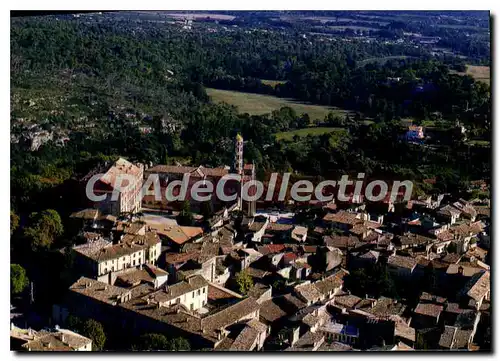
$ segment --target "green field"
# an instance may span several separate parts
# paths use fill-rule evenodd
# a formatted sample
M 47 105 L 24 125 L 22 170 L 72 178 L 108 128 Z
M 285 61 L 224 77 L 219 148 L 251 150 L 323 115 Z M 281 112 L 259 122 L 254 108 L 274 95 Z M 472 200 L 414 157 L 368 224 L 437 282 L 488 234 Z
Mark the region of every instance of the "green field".
M 491 147 L 491 142 L 486 140 L 469 140 L 467 143 L 467 144 L 472 146 L 487 147 Z
M 355 31 L 377 31 L 381 29 L 376 28 L 363 26 L 351 25 L 346 25 L 344 26 L 328 26 L 328 29 L 335 30 L 344 31 L 349 29 Z
M 251 115 L 260 115 L 268 113 L 286 106 L 293 108 L 299 116 L 300 114 L 307 113 L 311 120 L 318 120 L 323 121 L 325 117 L 329 112 L 333 112 L 335 115 L 342 116 L 350 112 L 337 108 L 303 103 L 289 99 L 281 98 L 269 95 L 215 89 L 211 88 L 207 88 L 206 90 L 209 97 L 215 102 L 221 103 L 222 102 L 236 106 L 240 113 L 247 113 Z
M 261 79 L 262 84 L 269 85 L 273 87 L 280 84 L 285 84 L 286 82 L 286 80 L 271 80 Z
M 321 135 L 327 133 L 331 133 L 337 131 L 343 130 L 343 128 L 335 127 L 311 127 L 309 128 L 298 129 L 293 131 L 281 132 L 276 134 L 276 138 L 279 140 L 292 140 L 295 135 L 301 137 L 309 135 Z

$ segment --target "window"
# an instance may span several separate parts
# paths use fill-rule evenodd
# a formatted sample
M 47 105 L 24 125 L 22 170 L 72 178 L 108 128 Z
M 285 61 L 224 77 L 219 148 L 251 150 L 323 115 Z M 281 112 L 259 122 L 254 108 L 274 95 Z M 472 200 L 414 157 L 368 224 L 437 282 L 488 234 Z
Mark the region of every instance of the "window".
M 201 293 L 201 291 L 199 289 L 197 292 L 198 297 Z
M 193 290 L 192 295 L 193 299 L 195 296 L 195 292 Z
M 176 304 L 180 304 L 180 298 L 177 298 L 176 300 Z
M 203 288 L 203 294 L 205 294 L 206 290 L 207 289 Z
M 190 310 L 193 310 L 194 309 L 194 305 L 192 302 L 190 305 Z

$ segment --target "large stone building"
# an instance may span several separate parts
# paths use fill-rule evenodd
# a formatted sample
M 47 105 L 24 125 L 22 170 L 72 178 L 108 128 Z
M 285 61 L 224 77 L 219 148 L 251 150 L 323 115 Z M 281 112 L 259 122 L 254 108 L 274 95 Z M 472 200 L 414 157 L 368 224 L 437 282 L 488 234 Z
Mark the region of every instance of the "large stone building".
M 104 213 L 118 216 L 124 213 L 131 213 L 138 212 L 141 208 L 143 173 L 144 169 L 142 164 L 134 164 L 120 157 L 110 168 L 105 163 L 104 167 L 99 167 L 86 175 L 82 180 L 87 190 L 92 190 L 94 195 L 101 198 L 100 200 L 93 200 L 89 198 L 87 193 L 88 202 Z M 118 196 L 113 197 L 114 194 Z

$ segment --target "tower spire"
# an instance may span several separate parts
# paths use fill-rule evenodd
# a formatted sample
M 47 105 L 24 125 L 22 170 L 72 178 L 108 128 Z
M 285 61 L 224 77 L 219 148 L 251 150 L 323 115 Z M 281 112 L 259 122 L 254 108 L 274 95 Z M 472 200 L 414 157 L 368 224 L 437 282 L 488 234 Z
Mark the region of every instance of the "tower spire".
M 243 175 L 243 145 L 244 141 L 242 136 L 238 133 L 236 136 L 235 151 L 235 165 L 234 165 L 236 173 L 240 175 Z

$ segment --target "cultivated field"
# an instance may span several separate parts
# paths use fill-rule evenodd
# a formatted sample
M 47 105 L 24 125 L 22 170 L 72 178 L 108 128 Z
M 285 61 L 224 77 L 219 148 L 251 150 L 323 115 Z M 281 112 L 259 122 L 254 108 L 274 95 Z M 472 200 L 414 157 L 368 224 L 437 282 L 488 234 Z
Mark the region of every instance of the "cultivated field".
M 259 115 L 268 113 L 286 106 L 293 108 L 297 114 L 307 113 L 311 120 L 318 120 L 323 121 L 325 117 L 330 111 L 336 115 L 343 116 L 348 112 L 344 110 L 337 108 L 317 105 L 307 104 L 292 100 L 268 95 L 241 92 L 215 89 L 211 88 L 206 88 L 207 93 L 213 102 L 224 102 L 236 106 L 240 113 L 247 113 L 251 115 Z
M 476 80 L 484 82 L 488 84 L 490 84 L 490 67 L 488 66 L 483 66 L 467 65 L 467 67 L 466 74 L 471 75 Z
M 276 134 L 276 138 L 279 140 L 292 140 L 294 136 L 303 137 L 309 135 L 321 135 L 327 133 L 331 133 L 337 131 L 343 130 L 345 128 L 331 127 L 312 127 L 310 128 L 306 128 L 289 131 L 285 132 L 281 132 Z
M 490 85 L 490 68 L 491 67 L 487 66 L 467 65 L 467 68 L 465 72 L 462 72 L 450 71 L 450 73 L 454 73 L 460 75 L 468 75 L 472 76 L 475 80 L 483 82 L 489 85 Z

